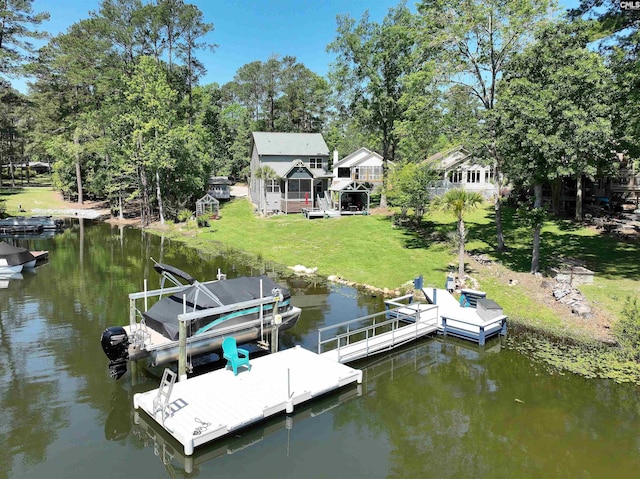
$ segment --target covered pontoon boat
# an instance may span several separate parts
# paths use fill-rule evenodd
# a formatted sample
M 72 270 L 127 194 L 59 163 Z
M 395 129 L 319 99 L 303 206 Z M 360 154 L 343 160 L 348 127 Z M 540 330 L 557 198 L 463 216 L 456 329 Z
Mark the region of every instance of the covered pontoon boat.
M 154 268 L 162 277 L 161 289 L 130 294 L 130 325 L 123 327 L 117 326 L 108 328 L 103 332 L 101 340 L 102 347 L 110 361 L 109 369 L 112 377 L 119 378 L 126 370 L 126 363 L 130 360 L 148 358 L 151 367 L 178 360 L 180 320 L 187 316 L 185 323 L 187 355 L 193 356 L 219 350 L 225 337 L 235 337 L 238 342 L 264 341 L 275 327 L 279 332 L 292 327 L 298 319 L 302 310 L 290 304 L 290 292 L 266 276 L 226 279 L 219 272 L 217 281 L 200 283 L 187 273 L 166 264 L 156 263 Z M 140 312 L 136 301 L 143 300 L 145 304 L 151 299 L 161 297 L 147 310 Z M 173 282 L 176 287 L 164 288 L 165 279 Z
M 14 246 L 0 240 L 0 274 L 9 274 L 20 273 L 25 268 L 31 268 L 35 267 L 36 259 L 28 249 Z

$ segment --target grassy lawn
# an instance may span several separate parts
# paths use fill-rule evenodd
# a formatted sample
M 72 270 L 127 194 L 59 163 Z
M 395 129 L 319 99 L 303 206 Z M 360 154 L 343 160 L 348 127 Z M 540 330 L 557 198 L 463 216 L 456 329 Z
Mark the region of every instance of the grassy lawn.
M 35 209 L 59 209 L 68 208 L 69 204 L 64 202 L 61 196 L 52 190 L 50 186 L 33 186 L 17 187 L 14 189 L 8 188 L 5 183 L 5 188 L 0 188 L 0 201 L 4 200 L 7 215 L 25 215 Z M 21 207 L 26 212 L 19 212 Z
M 442 287 L 449 264 L 453 257 L 451 247 L 409 230 L 394 226 L 391 216 L 348 216 L 337 218 L 308 220 L 299 215 L 280 215 L 267 218 L 256 217 L 248 201 L 240 199 L 221 205 L 221 219 L 211 223 L 211 228 L 199 228 L 197 236 L 186 241 L 197 247 L 204 248 L 216 241 L 224 244 L 288 266 L 300 264 L 310 268 L 318 268 L 318 274 L 325 276 L 336 275 L 348 280 L 384 288 L 396 288 L 422 274 L 426 282 Z M 438 224 L 440 228 L 446 229 L 455 227 L 452 217 L 450 224 Z

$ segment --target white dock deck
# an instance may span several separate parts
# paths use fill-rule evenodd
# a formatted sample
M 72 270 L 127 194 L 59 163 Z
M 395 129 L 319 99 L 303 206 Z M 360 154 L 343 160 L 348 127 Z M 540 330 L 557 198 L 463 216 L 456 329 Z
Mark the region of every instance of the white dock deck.
M 504 314 L 487 320 L 482 319 L 475 308 L 461 306 L 454 296 L 444 289 L 434 288 L 423 288 L 423 292 L 430 300 L 438 306 L 438 313 L 440 317 L 440 324 L 438 329 L 440 333 L 454 335 L 473 340 L 478 341 L 480 345 L 484 344 L 486 338 L 496 334 L 506 334 L 506 327 L 505 322 L 507 318 Z
M 294 406 L 354 382 L 362 383 L 362 372 L 297 346 L 287 350 L 251 360 L 251 370 L 242 367 L 235 377 L 231 369 L 218 370 L 181 382 L 175 383 L 169 401 L 170 414 L 163 420 L 161 411 L 154 411 L 154 400 L 158 394 L 158 389 L 134 395 L 134 407 L 142 409 L 184 446 L 185 455 L 193 455 L 194 448 L 280 412 L 292 412 Z

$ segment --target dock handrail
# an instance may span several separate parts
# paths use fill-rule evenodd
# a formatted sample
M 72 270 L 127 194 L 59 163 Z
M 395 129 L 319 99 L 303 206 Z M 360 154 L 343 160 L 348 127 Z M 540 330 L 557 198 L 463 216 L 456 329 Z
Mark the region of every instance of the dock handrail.
M 369 353 L 369 341 L 377 336 L 382 328 L 387 332 L 391 332 L 391 348 L 400 345 L 395 343 L 394 333 L 400 327 L 400 323 L 408 323 L 413 322 L 417 331 L 420 325 L 437 322 L 437 314 L 433 317 L 426 320 L 422 318 L 422 313 L 432 310 L 437 310 L 437 306 L 428 304 L 426 309 L 418 305 L 402 304 L 398 307 L 325 327 L 318 329 L 318 354 L 322 354 L 324 346 L 334 342 L 340 359 L 340 348 L 352 344 L 352 339 L 358 335 L 364 338 L 366 352 Z M 333 330 L 338 330 L 346 327 L 346 331 L 338 333 L 329 338 L 323 339 L 323 333 Z M 383 316 L 387 319 L 378 323 L 377 318 Z M 372 321 L 372 324 L 362 326 L 362 322 Z M 355 324 L 359 324 L 355 330 L 350 328 Z M 407 310 L 413 311 L 408 314 Z

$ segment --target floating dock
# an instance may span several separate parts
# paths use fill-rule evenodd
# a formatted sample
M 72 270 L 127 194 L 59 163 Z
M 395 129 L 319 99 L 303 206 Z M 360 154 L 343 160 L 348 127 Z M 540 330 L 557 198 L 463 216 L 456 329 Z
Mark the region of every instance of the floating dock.
M 385 301 L 386 311 L 381 312 L 318 329 L 318 354 L 341 363 L 348 363 L 393 349 L 404 344 L 435 333 L 454 336 L 476 342 L 482 347 L 491 336 L 507 334 L 507 316 L 503 314 L 501 307 L 487 298 L 484 292 L 469 290 L 462 290 L 462 304 L 445 289 L 419 287 L 415 291 L 420 291 L 428 302 L 420 302 L 411 294 Z
M 192 455 L 185 455 L 181 446 L 176 444 L 168 432 L 146 414 L 138 411 L 134 412 L 134 434 L 140 437 L 143 444 L 152 446 L 154 452 L 160 459 L 164 465 L 171 463 L 176 464 L 190 474 L 200 465 L 221 456 L 232 455 L 258 443 L 267 437 L 283 429 L 288 430 L 295 430 L 298 423 L 323 414 L 361 395 L 362 387 L 346 387 L 335 393 L 296 408 L 293 414 L 276 416 L 260 423 L 239 433 L 231 434 L 196 449 Z M 289 439 L 287 435 L 287 448 L 289 448 Z
M 282 412 L 292 413 L 295 406 L 355 382 L 362 383 L 362 372 L 297 346 L 296 347 L 251 360 L 251 370 L 242 368 L 235 377 L 231 369 L 221 369 L 185 381 L 177 382 L 167 392 L 164 381 L 160 388 L 144 393 L 133 395 L 134 407 L 145 412 L 183 445 L 185 455 L 192 455 L 196 447 Z
M 451 335 L 476 342 L 483 346 L 488 338 L 498 335 L 507 336 L 507 316 L 503 314 L 502 308 L 493 301 L 487 299 L 485 292 L 463 289 L 462 293 L 464 305 L 446 290 L 437 288 L 422 288 L 425 297 L 432 303 L 437 305 L 440 321 L 438 332 L 444 335 Z

